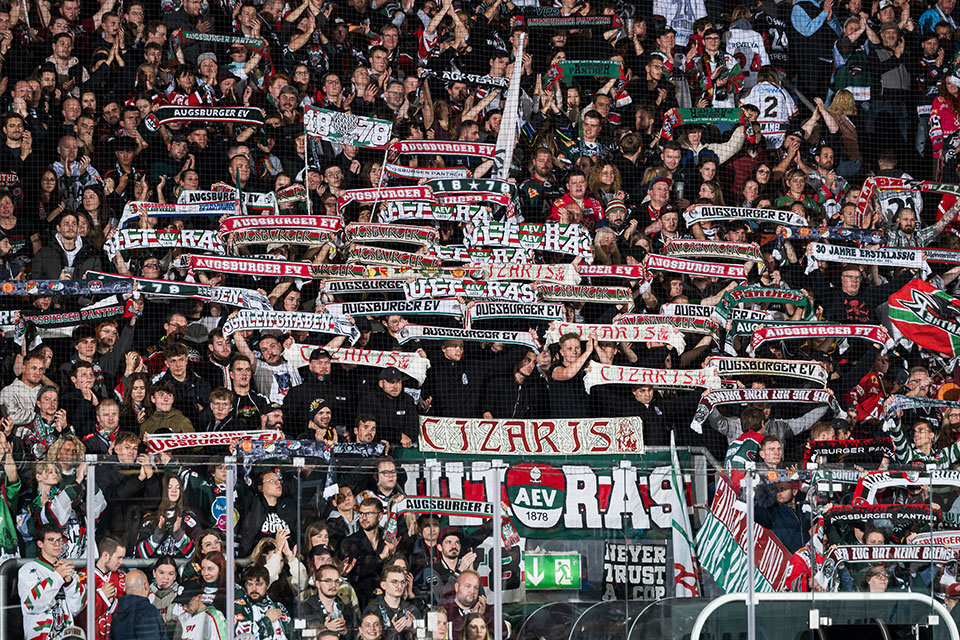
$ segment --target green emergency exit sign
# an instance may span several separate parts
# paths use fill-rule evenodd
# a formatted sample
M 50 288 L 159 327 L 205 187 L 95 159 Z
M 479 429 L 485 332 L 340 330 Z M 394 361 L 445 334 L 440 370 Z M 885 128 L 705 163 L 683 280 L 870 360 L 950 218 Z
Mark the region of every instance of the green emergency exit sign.
M 551 554 L 525 554 L 524 558 L 525 578 L 525 585 L 527 589 L 581 589 L 581 559 L 578 553 L 553 553 Z

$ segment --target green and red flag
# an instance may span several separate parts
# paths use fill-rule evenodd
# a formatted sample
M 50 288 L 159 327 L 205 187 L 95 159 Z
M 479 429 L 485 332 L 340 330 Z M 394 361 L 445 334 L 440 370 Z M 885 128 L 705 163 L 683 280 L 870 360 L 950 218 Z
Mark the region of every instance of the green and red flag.
M 953 357 L 960 355 L 960 299 L 953 297 L 921 280 L 915 279 L 889 297 L 889 316 L 894 326 L 907 338 L 923 348 Z

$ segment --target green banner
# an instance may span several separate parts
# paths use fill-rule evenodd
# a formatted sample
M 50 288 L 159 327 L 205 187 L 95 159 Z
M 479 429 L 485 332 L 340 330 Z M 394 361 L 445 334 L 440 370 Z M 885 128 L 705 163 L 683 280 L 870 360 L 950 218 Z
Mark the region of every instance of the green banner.
M 511 461 L 501 468 L 503 493 L 508 500 L 509 516 L 523 538 L 607 538 L 625 533 L 632 537 L 662 539 L 670 535 L 673 513 L 680 508 L 673 486 L 671 459 L 668 451 L 634 456 L 591 456 L 587 462 L 581 457 L 539 457 L 537 463 L 521 460 Z M 491 468 L 491 459 L 480 456 L 425 456 L 411 449 L 398 449 L 394 455 L 407 474 L 402 490 L 408 495 L 429 495 L 483 501 L 489 501 L 495 493 L 497 470 Z M 482 518 L 450 517 L 450 525 L 470 527 L 483 525 Z M 691 468 L 691 454 L 686 451 L 679 451 L 681 468 Z M 631 466 L 621 467 L 626 458 Z
M 566 79 L 575 76 L 588 76 L 610 78 L 615 78 L 620 76 L 621 70 L 620 62 L 604 60 L 563 60 L 558 63 L 563 78 Z

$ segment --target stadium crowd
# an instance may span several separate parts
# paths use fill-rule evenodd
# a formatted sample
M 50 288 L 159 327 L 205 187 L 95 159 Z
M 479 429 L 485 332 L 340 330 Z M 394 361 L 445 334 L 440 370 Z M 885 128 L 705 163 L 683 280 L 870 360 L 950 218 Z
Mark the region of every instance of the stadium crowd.
M 490 532 L 449 527 L 444 516 L 397 510 L 405 495 L 401 454 L 422 446 L 419 417 L 499 420 L 641 418 L 645 446 L 703 446 L 733 472 L 751 462 L 782 473 L 758 490 L 758 518 L 793 554 L 810 548 L 813 525 L 806 484 L 791 474 L 815 441 L 892 439 L 888 451 L 822 455 L 838 468 L 933 464 L 945 470 L 960 460 L 960 408 L 920 401 L 958 399 L 953 342 L 932 351 L 895 333 L 888 317 L 889 297 L 909 286 L 956 292 L 960 262 L 915 252 L 893 261 L 868 257 L 887 248 L 957 250 L 960 78 L 955 2 L 797 0 L 753 2 L 656 0 L 652 3 L 425 0 L 263 1 L 15 0 L 0 3 L 0 312 L 2 316 L 0 557 L 29 559 L 17 576 L 26 639 L 84 638 L 85 609 L 95 599 L 97 638 L 224 638 L 227 624 L 251 638 L 295 638 L 294 610 L 320 639 L 412 640 L 428 619 L 434 640 L 490 640 L 495 622 L 474 551 Z M 467 288 L 442 298 L 465 315 L 491 299 L 510 304 L 471 323 L 413 305 L 405 277 L 462 279 L 478 259 L 562 266 L 572 293 L 551 299 L 538 276 L 509 289 Z M 236 549 L 226 549 L 223 456 L 237 454 L 237 443 L 148 450 L 151 436 L 274 431 L 281 439 L 313 444 L 304 471 L 288 474 L 290 459 L 263 458 L 238 479 Z M 473 220 L 408 215 L 401 195 L 364 199 L 359 192 L 455 180 L 448 194 L 479 192 L 482 177 L 511 193 L 506 202 L 480 195 Z M 720 385 L 595 382 L 600 367 L 701 371 L 729 358 L 797 364 L 779 378 L 775 368 L 719 370 L 725 392 L 742 392 L 739 403 L 704 405 Z M 237 215 L 337 218 L 337 230 L 294 242 L 281 232 L 257 237 L 189 206 L 205 193 L 236 199 Z M 418 249 L 385 240 L 407 263 L 378 262 L 347 277 L 337 266 L 365 264 L 347 225 L 397 221 L 437 229 Z M 874 566 L 839 577 L 844 589 L 936 591 L 953 608 L 960 595 L 954 576 Z M 509 241 L 483 244 L 485 228 L 522 222 L 587 239 L 572 252 Z M 465 143 L 418 153 L 353 142 L 349 128 L 368 118 L 392 123 L 389 142 Z M 340 275 L 338 282 L 397 280 L 402 285 L 335 290 L 324 277 L 278 277 L 264 267 L 280 262 Z M 670 317 L 683 339 L 618 339 L 610 327 L 644 323 L 654 317 Z M 830 543 L 883 544 L 896 536 L 859 521 L 831 528 Z M 427 370 L 348 360 L 347 348 L 427 359 Z M 305 120 L 316 108 L 362 118 L 333 119 L 335 135 L 309 135 Z M 334 318 L 327 324 L 269 328 L 282 314 Z M 778 387 L 829 393 L 785 403 L 764 392 Z M 246 559 L 234 593 L 226 593 L 226 556 Z M 96 556 L 96 597 L 73 562 Z M 236 270 L 193 263 L 191 255 L 237 257 Z M 952 305 L 933 308 L 948 332 L 959 325 Z M 93 504 L 86 497 L 89 454 L 98 456 Z M 762 331 L 791 325 L 834 329 L 767 336 Z M 382 302 L 368 313 L 337 314 L 345 303 Z M 517 131 L 515 148 L 485 153 L 510 131 Z M 921 504 L 931 495 L 910 487 L 897 501 Z M 149 559 L 150 568 L 122 572 L 129 558 Z M 190 232 L 212 241 L 217 247 L 184 244 Z M 241 293 L 242 300 L 212 296 L 216 289 Z M 809 569 L 794 587 L 815 588 Z M 227 598 L 235 600 L 235 621 L 225 620 Z M 84 525 L 91 510 L 98 521 L 95 536 Z M 268 322 L 244 321 L 255 310 Z

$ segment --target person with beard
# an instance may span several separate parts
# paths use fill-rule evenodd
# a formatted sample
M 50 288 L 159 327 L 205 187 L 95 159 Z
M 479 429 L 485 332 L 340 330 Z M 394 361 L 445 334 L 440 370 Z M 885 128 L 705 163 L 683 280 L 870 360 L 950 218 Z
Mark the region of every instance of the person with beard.
M 825 216 L 830 220 L 838 216 L 845 195 L 849 187 L 847 180 L 837 174 L 834 160 L 835 156 L 833 148 L 827 145 L 822 145 L 817 151 L 815 157 L 815 168 L 807 177 L 806 184 L 817 196 Z
M 299 371 L 283 357 L 283 344 L 278 336 L 272 333 L 262 334 L 258 345 L 263 358 L 258 358 L 250 348 L 241 331 L 234 334 L 237 351 L 249 359 L 254 375 L 254 383 L 258 392 L 273 402 L 282 403 L 290 390 L 299 385 L 302 381 Z
M 627 208 L 622 199 L 614 198 L 605 206 L 605 219 L 597 226 L 597 232 L 599 235 L 601 229 L 607 228 L 616 235 L 618 248 L 622 251 L 628 247 L 631 238 L 638 228 L 639 224 L 638 219 L 629 217 Z
M 886 246 L 909 247 L 920 247 L 929 246 L 957 216 L 960 211 L 960 199 L 933 225 L 918 230 L 917 213 L 911 209 L 903 208 L 895 219 L 895 223 L 889 226 L 885 235 Z
M 379 523 L 381 527 L 386 527 L 390 518 L 390 513 L 394 504 L 404 498 L 404 493 L 398 486 L 398 473 L 395 461 L 389 457 L 383 457 L 377 461 L 376 472 L 373 477 L 374 484 L 372 489 L 363 490 L 357 494 L 356 501 L 361 503 L 369 498 L 376 499 L 381 505 L 382 516 Z M 413 514 L 408 514 L 401 524 L 401 531 L 405 523 L 410 530 L 414 522 Z
M 370 497 L 363 500 L 360 504 L 358 512 L 360 523 L 360 530 L 344 539 L 339 547 L 343 562 L 356 561 L 355 568 L 348 576 L 363 608 L 373 597 L 374 591 L 378 585 L 378 579 L 385 559 L 395 552 L 398 544 L 397 538 L 390 543 L 384 538 L 379 524 L 383 511 L 380 499 Z
M 17 429 L 17 437 L 22 440 L 25 452 L 34 460 L 39 461 L 45 459 L 48 451 L 52 444 L 63 435 L 72 433 L 72 428 L 68 423 L 65 409 L 59 409 L 59 390 L 53 386 L 45 385 L 40 388 L 36 398 L 36 414 L 32 422 Z
M 26 259 L 22 257 L 13 256 L 13 246 L 9 237 L 4 229 L 0 228 L 0 280 L 12 280 L 17 279 L 23 271 Z
M 237 636 L 258 640 L 265 640 L 269 638 L 276 640 L 290 640 L 294 639 L 292 620 L 284 605 L 275 601 L 267 594 L 270 583 L 270 576 L 265 566 L 254 565 L 247 567 L 243 574 L 243 584 L 245 596 L 235 599 L 236 629 Z
M 416 636 L 414 622 L 423 616 L 416 605 L 403 597 L 406 589 L 406 569 L 399 565 L 389 565 L 384 568 L 381 574 L 380 585 L 382 593 L 369 603 L 364 610 L 364 615 L 371 613 L 378 615 L 385 630 L 383 638 L 387 640 L 413 640 Z
M 33 139 L 31 131 L 26 127 L 25 119 L 17 113 L 9 113 L 4 119 L 4 123 L 2 127 L 4 143 L 0 148 L 0 171 L 15 173 L 19 175 L 30 175 L 24 170 L 28 168 L 33 169 L 34 162 L 38 155 L 33 153 Z
M 214 387 L 221 387 L 232 388 L 229 370 L 232 362 L 231 357 L 233 353 L 233 345 L 230 339 L 224 335 L 222 329 L 217 328 L 209 332 L 207 339 L 207 352 L 202 361 L 196 365 L 196 372 Z
M 252 365 L 249 359 L 241 355 L 235 355 L 229 363 L 229 377 L 233 394 L 231 400 L 235 420 L 236 428 L 243 430 L 254 430 L 259 428 L 261 423 L 261 417 L 270 404 L 269 400 L 264 396 L 253 390 L 251 384 L 253 373 Z
M 309 628 L 331 631 L 344 640 L 350 638 L 357 626 L 357 617 L 356 610 L 351 606 L 347 606 L 338 594 L 341 582 L 341 573 L 337 566 L 330 564 L 323 564 L 316 571 L 318 589 L 316 595 L 304 601 L 303 614 Z
M 520 185 L 519 192 L 521 203 L 521 210 L 524 214 L 525 221 L 536 223 L 543 222 L 547 214 L 546 208 L 547 204 L 560 196 L 560 191 L 553 179 L 553 154 L 549 149 L 542 147 L 535 150 L 529 164 L 529 177 Z
M 282 406 L 276 403 L 268 403 L 264 410 L 260 415 L 260 430 L 280 430 L 282 432 L 284 425 L 284 418 L 282 410 Z
M 255 483 L 258 493 L 250 499 L 242 501 L 247 503 L 245 508 L 241 510 L 245 515 L 241 518 L 238 534 L 240 555 L 249 556 L 259 540 L 265 537 L 271 537 L 284 530 L 293 531 L 297 523 L 296 498 L 284 494 L 283 483 L 278 471 L 267 471 L 257 476 Z
M 459 574 L 454 585 L 454 597 L 441 602 L 441 606 L 446 610 L 448 620 L 451 625 L 451 638 L 461 638 L 466 618 L 472 613 L 481 613 L 487 624 L 488 629 L 494 629 L 494 608 L 487 605 L 486 597 L 481 594 L 481 583 L 479 574 L 474 570 L 465 570 Z M 504 625 L 504 638 L 509 634 L 504 623 Z
M 680 215 L 676 208 L 671 205 L 665 203 L 659 210 L 657 219 L 644 230 L 644 235 L 652 238 L 653 250 L 654 253 L 662 253 L 663 249 L 671 240 L 682 237 L 679 230 L 680 220 Z M 658 190 L 665 191 L 669 195 L 669 187 L 662 188 L 658 187 Z
M 338 435 L 332 423 L 332 410 L 324 399 L 320 398 L 316 398 L 309 406 L 307 411 L 308 417 L 308 422 L 306 426 L 306 430 L 298 435 L 296 439 L 303 440 L 313 440 L 323 442 L 331 447 L 338 439 Z
M 284 421 L 299 430 L 301 425 L 305 426 L 309 420 L 307 413 L 310 405 L 315 399 L 320 398 L 328 399 L 332 394 L 330 382 L 332 363 L 332 357 L 326 349 L 319 347 L 312 351 L 306 366 L 299 367 L 298 372 L 302 379 L 301 383 L 291 389 L 283 400 Z
M 363 489 L 375 485 L 379 488 L 374 479 L 378 474 L 371 473 L 369 456 L 345 453 L 336 455 L 337 473 L 338 482 L 341 488 L 346 487 L 348 491 L 355 489 L 358 493 Z M 389 444 L 384 440 L 377 440 L 377 424 L 374 415 L 361 414 L 357 418 L 355 425 L 351 431 L 351 441 L 355 443 L 373 445 L 384 442 L 389 452 Z M 394 476 L 394 486 L 396 482 L 396 476 Z M 386 492 L 388 496 L 393 492 Z M 353 498 L 351 493 L 351 503 Z

